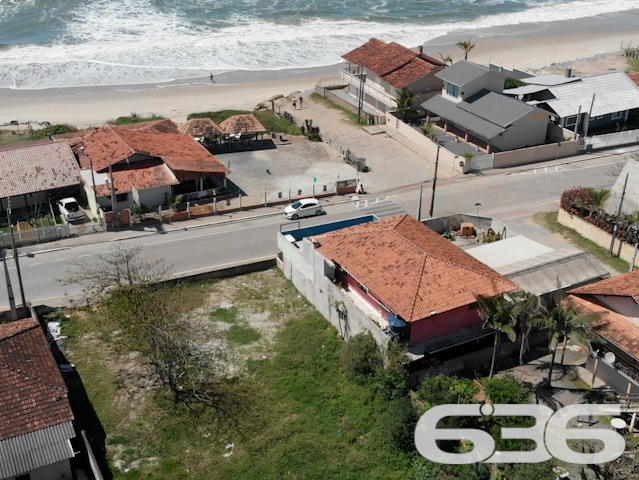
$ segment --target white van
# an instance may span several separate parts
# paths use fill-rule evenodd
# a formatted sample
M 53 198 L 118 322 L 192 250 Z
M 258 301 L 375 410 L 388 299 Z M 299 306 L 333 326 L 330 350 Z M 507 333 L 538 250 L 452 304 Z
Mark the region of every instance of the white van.
M 299 218 L 311 216 L 317 216 L 326 214 L 318 200 L 314 198 L 309 198 L 300 200 L 286 207 L 284 213 L 287 219 L 297 220 Z

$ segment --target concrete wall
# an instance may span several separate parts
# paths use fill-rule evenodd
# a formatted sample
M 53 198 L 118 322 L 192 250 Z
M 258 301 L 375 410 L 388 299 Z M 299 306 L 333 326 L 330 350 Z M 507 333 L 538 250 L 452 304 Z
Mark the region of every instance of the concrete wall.
M 639 386 L 635 381 L 606 362 L 603 358 L 599 358 L 599 362 L 597 368 L 597 377 L 618 393 L 623 394 L 628 393 L 628 388 L 630 387 L 630 394 L 639 394 Z M 595 361 L 593 356 L 589 354 L 585 367 L 590 373 L 594 373 Z
M 414 109 L 420 108 L 421 104 L 433 97 L 441 93 L 443 82 L 432 73 L 427 75 L 408 85 L 407 87 L 413 94 L 417 94 L 417 96 L 412 103 Z
M 436 315 L 435 316 L 410 323 L 410 337 L 411 343 L 416 343 L 443 335 L 457 330 L 477 324 L 481 321 L 477 308 L 470 309 L 469 306 L 463 306 L 456 309 Z
M 155 187 L 157 188 L 143 189 L 139 189 L 139 197 L 140 203 L 148 206 L 152 208 L 157 207 L 166 203 L 166 195 L 171 193 L 170 186 Z M 131 191 L 119 193 L 127 193 L 127 201 L 116 202 L 115 206 L 117 210 L 128 208 L 135 203 Z M 102 196 L 97 198 L 97 202 L 101 207 L 109 209 L 111 208 L 111 201 L 110 196 Z M 116 190 L 116 196 L 118 193 Z
M 73 479 L 69 460 L 65 460 L 44 467 L 38 468 L 29 472 L 24 472 L 29 474 L 31 480 L 42 480 Z M 5 480 L 15 480 L 16 477 L 10 477 Z
M 525 147 L 529 147 L 539 145 L 544 143 L 546 139 L 548 123 L 548 115 L 544 113 L 535 110 L 517 120 L 500 136 L 494 138 L 492 142 L 492 146 L 505 151 Z
M 575 141 L 567 141 L 560 144 L 555 143 L 526 148 L 495 153 L 493 163 L 493 168 L 505 168 L 551 160 L 561 158 L 574 156 L 578 154 L 578 143 Z
M 548 126 L 547 135 L 547 139 L 552 142 L 563 142 L 565 138 L 574 139 L 574 132 L 563 128 L 555 123 L 550 123 Z
M 562 209 L 559 209 L 558 218 L 558 222 L 563 225 L 574 230 L 585 238 L 587 238 L 603 248 L 609 249 L 612 237 L 610 234 L 587 222 L 576 215 L 572 215 Z M 616 239 L 613 253 L 631 264 L 634 253 L 634 246 Z

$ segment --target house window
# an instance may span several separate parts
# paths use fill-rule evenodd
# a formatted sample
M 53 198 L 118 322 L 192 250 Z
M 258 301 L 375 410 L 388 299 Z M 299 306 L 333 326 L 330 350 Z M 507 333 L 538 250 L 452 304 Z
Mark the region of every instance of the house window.
M 368 288 L 360 283 L 358 283 L 358 285 L 359 289 L 360 289 L 366 293 L 368 293 Z
M 347 310 L 343 307 L 337 309 L 338 317 L 340 321 L 345 323 L 348 321 L 348 317 Z
M 116 194 L 116 201 L 119 202 L 124 202 L 128 200 L 128 193 L 123 193 L 121 194 Z
M 573 116 L 566 117 L 565 120 L 564 126 L 568 127 L 571 126 L 575 126 L 576 124 L 577 119 L 577 115 L 573 115 Z
M 623 116 L 623 112 L 615 112 L 611 114 L 611 120 L 617 120 L 622 118 Z
M 446 93 L 454 97 L 458 97 L 460 93 L 460 87 L 454 84 L 447 82 L 446 85 Z

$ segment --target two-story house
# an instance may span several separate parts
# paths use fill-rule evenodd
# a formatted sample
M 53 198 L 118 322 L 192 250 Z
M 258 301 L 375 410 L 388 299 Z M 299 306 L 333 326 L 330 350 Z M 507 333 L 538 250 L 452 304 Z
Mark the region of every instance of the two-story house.
M 367 43 L 341 56 L 348 62 L 348 67 L 340 69 L 340 76 L 349 83 L 348 92 L 355 104 L 361 99 L 366 104 L 382 114 L 397 108 L 396 99 L 399 91 L 405 88 L 416 96 L 412 105 L 417 108 L 422 102 L 438 93 L 442 86 L 442 81 L 434 75 L 446 67 L 445 63 L 423 53 L 423 48 L 419 47 L 418 51 L 410 49 L 394 42 L 388 43 L 372 37 Z
M 427 113 L 427 120 L 436 120 L 442 124 L 445 131 L 451 131 L 486 149 L 487 153 L 510 150 L 538 145 L 545 143 L 549 119 L 549 113 L 516 99 L 503 95 L 505 76 L 500 73 L 467 61 L 460 61 L 434 75 L 443 81 L 442 93 L 421 104 Z

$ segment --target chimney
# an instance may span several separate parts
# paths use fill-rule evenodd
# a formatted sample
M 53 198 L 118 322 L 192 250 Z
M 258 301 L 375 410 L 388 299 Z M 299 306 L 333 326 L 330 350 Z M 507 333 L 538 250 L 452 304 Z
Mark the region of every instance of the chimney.
M 419 53 L 422 54 L 423 54 L 423 45 L 420 45 L 419 48 Z
M 572 76 L 572 68 L 566 68 L 565 73 L 565 77 L 567 78 L 571 78 Z

